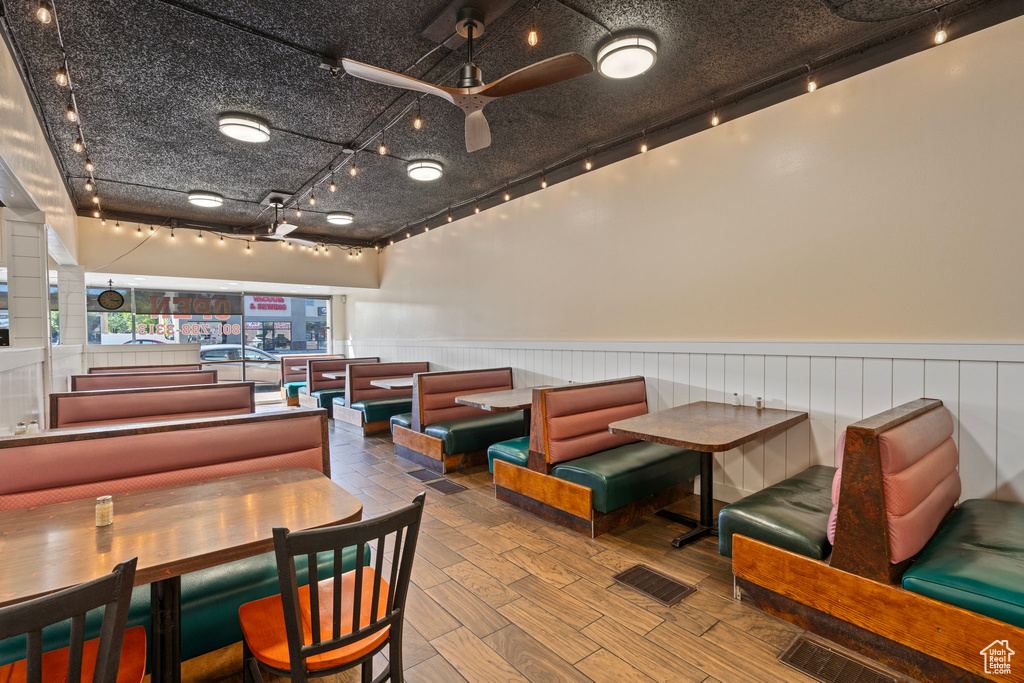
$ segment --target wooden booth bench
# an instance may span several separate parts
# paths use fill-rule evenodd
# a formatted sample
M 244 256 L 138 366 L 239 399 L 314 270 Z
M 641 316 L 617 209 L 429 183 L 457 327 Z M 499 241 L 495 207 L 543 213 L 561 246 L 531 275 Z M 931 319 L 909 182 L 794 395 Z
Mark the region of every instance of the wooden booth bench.
M 494 443 L 522 436 L 526 431 L 522 412 L 491 413 L 478 408 L 457 404 L 454 399 L 459 395 L 508 390 L 513 388 L 512 368 L 507 368 L 421 373 L 414 375 L 411 412 L 396 415 L 391 418 L 391 429 L 397 455 L 441 474 L 460 468 L 486 463 L 486 449 Z
M 391 389 L 374 386 L 371 382 L 377 380 L 411 377 L 417 373 L 429 372 L 429 362 L 397 362 L 393 363 L 353 363 L 346 366 L 345 397 L 334 398 L 333 415 L 337 425 L 347 430 L 367 436 L 390 431 L 390 418 L 397 414 L 410 413 L 412 406 L 412 387 Z
M 156 371 L 75 375 L 70 376 L 70 388 L 71 392 L 139 388 L 210 384 L 217 384 L 217 370 L 195 370 L 193 371 Z
M 693 492 L 693 480 L 700 472 L 700 453 L 634 439 L 609 432 L 609 423 L 648 413 L 645 381 L 642 376 L 600 382 L 539 389 L 533 391 L 532 422 L 529 437 L 493 445 L 488 452 L 497 498 L 549 520 L 594 537 L 613 528 L 656 511 Z
M 51 429 L 68 427 L 198 417 L 211 417 L 255 413 L 255 382 L 232 383 L 69 392 L 50 394 L 49 425 Z
M 298 393 L 300 389 L 306 386 L 307 380 L 307 362 L 311 360 L 334 359 L 346 357 L 340 354 L 327 355 L 323 354 L 309 354 L 303 355 L 297 354 L 280 356 L 281 370 L 281 386 L 282 398 L 290 407 L 299 405 Z
M 378 357 L 349 358 L 326 358 L 321 357 L 306 360 L 307 372 L 307 379 L 306 386 L 299 388 L 298 392 L 299 405 L 304 407 L 321 408 L 326 409 L 329 417 L 333 417 L 333 402 L 335 398 L 345 398 L 346 381 L 344 374 L 349 364 L 374 363 L 380 362 Z M 336 378 L 326 377 L 325 374 L 342 375 Z
M 289 410 L 272 413 L 57 430 L 36 435 L 0 438 L 0 510 L 8 510 L 200 481 L 245 473 L 286 468 L 308 468 L 330 476 L 327 416 L 324 410 Z M 272 552 L 185 574 L 181 578 L 181 654 L 184 661 L 233 644 L 242 639 L 237 610 L 242 604 L 280 592 L 275 556 Z M 142 584 L 133 590 L 127 626 L 150 626 L 150 587 Z M 43 629 L 43 651 L 67 647 L 70 621 Z M 24 658 L 24 637 L 0 641 L 0 666 Z M 96 610 L 86 617 L 86 639 L 99 635 L 102 610 Z M 330 552 L 319 557 L 319 576 L 328 575 L 334 562 Z M 356 552 L 347 548 L 342 559 L 345 572 L 355 567 Z M 306 582 L 306 562 L 303 556 L 299 568 L 301 584 Z
M 930 681 L 1022 680 L 986 669 L 986 657 L 999 657 L 996 651 L 1024 643 L 1024 504 L 994 500 L 968 500 L 956 506 L 961 490 L 953 417 L 939 400 L 921 398 L 849 426 L 840 446 L 842 457 L 831 483 L 804 481 L 808 493 L 812 489 L 818 527 L 812 533 L 826 540 L 822 554 L 779 541 L 789 534 L 806 535 L 788 528 L 788 514 L 764 505 L 748 506 L 749 498 L 721 510 L 720 535 L 730 535 L 733 569 L 738 588 L 761 608 L 795 624 L 865 654 L 915 678 Z M 832 509 L 822 518 L 819 508 L 822 496 L 828 496 Z
M 89 368 L 88 374 L 134 373 L 155 372 L 182 371 L 198 371 L 203 369 L 201 362 L 193 364 L 146 365 L 126 366 L 118 366 L 96 367 Z

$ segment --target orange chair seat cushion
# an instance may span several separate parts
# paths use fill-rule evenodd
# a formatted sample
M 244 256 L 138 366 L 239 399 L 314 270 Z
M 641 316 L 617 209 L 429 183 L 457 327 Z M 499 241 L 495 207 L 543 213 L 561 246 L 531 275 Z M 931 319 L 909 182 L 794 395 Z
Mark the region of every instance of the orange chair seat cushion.
M 141 683 L 145 675 L 147 638 L 145 628 L 140 626 L 130 628 L 125 631 L 117 679 L 117 683 Z M 66 683 L 70 653 L 69 647 L 44 653 L 42 660 L 42 683 Z M 99 638 L 84 641 L 81 683 L 92 683 L 99 642 Z M 24 683 L 27 677 L 26 660 L 20 660 L 0 668 L 0 683 Z
M 240 606 L 239 617 L 245 640 L 254 656 L 265 665 L 281 670 L 290 670 L 290 661 L 281 595 L 274 595 Z M 356 660 L 378 648 L 388 639 L 389 627 L 375 634 L 341 648 L 307 658 L 307 668 L 311 670 L 328 669 Z M 333 635 L 333 579 L 318 581 L 321 640 L 330 640 Z M 352 632 L 353 598 L 355 593 L 356 569 L 342 575 L 342 597 L 341 636 Z M 371 567 L 363 567 L 360 628 L 367 626 L 371 621 L 371 608 L 375 575 Z M 300 612 L 303 634 L 303 644 L 311 644 L 311 611 L 308 586 L 300 586 L 299 591 Z M 387 599 L 389 588 L 387 581 L 381 577 L 377 619 L 387 615 Z

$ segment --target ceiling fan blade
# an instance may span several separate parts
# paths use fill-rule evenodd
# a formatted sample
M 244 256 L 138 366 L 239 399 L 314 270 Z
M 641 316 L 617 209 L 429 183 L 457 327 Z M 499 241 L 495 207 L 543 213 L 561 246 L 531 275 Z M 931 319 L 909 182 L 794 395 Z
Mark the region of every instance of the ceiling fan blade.
M 476 91 L 477 94 L 493 98 L 503 97 L 555 84 L 591 73 L 594 68 L 587 59 L 576 53 L 566 53 L 536 63 L 516 71 Z
M 467 152 L 473 152 L 483 148 L 488 147 L 491 143 L 491 137 L 489 126 L 482 110 L 476 110 L 467 113 L 465 130 L 466 132 L 466 142 Z
M 345 58 L 342 60 L 346 73 L 355 77 L 365 80 L 381 84 L 434 95 L 454 103 L 453 95 L 459 91 L 438 86 L 407 76 Z

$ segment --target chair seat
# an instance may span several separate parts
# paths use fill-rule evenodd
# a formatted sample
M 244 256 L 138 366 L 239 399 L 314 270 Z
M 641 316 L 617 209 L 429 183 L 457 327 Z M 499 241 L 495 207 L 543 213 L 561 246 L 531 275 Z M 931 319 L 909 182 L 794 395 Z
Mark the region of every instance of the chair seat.
M 525 436 L 496 443 L 490 446 L 487 451 L 489 471 L 493 474 L 495 460 L 501 460 L 522 467 L 527 467 L 528 462 L 529 444 L 530 436 Z
M 240 606 L 238 614 L 245 640 L 253 655 L 265 665 L 280 670 L 290 670 L 290 661 L 282 598 L 278 594 Z M 307 665 L 310 670 L 330 669 L 353 661 L 372 652 L 386 642 L 390 628 L 385 628 L 377 633 L 347 646 L 307 658 Z M 333 634 L 333 578 L 318 582 L 320 633 L 321 640 L 330 640 Z M 342 575 L 342 595 L 341 636 L 352 632 L 352 609 L 355 590 L 356 572 L 352 571 Z M 371 620 L 371 610 L 367 608 L 372 604 L 374 585 L 377 581 L 373 569 L 368 567 L 363 570 L 360 627 L 367 626 Z M 311 643 L 311 611 L 308 586 L 299 588 L 300 618 L 303 628 L 303 643 Z M 387 613 L 388 582 L 380 577 L 379 582 L 378 617 Z
M 550 472 L 552 476 L 588 487 L 593 490 L 593 508 L 599 512 L 606 513 L 680 483 L 694 479 L 700 473 L 700 452 L 647 442 L 638 442 L 610 449 L 555 465 Z
M 306 386 L 306 382 L 288 382 L 284 384 L 284 389 L 287 397 L 294 398 L 298 397 L 299 390 Z
M 977 499 L 965 501 L 929 542 L 903 577 L 902 588 L 1020 627 L 1024 627 L 1024 534 L 1024 504 L 1002 501 Z
M 392 430 L 396 425 L 404 428 L 411 429 L 411 420 L 412 416 L 410 411 L 409 413 L 403 413 L 394 415 L 390 418 L 390 422 Z
M 138 626 L 125 630 L 117 679 L 117 683 L 141 683 L 146 673 L 146 661 L 147 635 L 144 627 Z M 42 683 L 65 683 L 67 679 L 68 664 L 70 653 L 69 647 L 44 653 L 42 661 Z M 99 643 L 99 638 L 84 641 L 82 661 L 81 683 L 92 683 Z M 4 683 L 25 683 L 27 676 L 25 659 L 0 667 L 0 680 Z
M 829 515 L 832 509 L 831 486 L 837 468 L 826 466 L 813 466 L 796 475 L 748 496 L 735 503 L 725 506 L 719 514 L 719 551 L 722 556 L 732 557 L 732 535 L 736 533 L 789 551 L 820 560 L 832 551 L 827 535 Z
M 524 419 L 521 410 L 516 412 L 500 413 L 436 423 L 428 426 L 423 430 L 425 434 L 442 440 L 444 453 L 451 455 L 485 450 L 494 443 L 523 436 L 525 431 Z
M 396 397 L 392 398 L 369 399 L 353 403 L 350 408 L 363 412 L 363 418 L 365 423 L 381 422 L 389 420 L 396 414 L 407 413 L 412 409 L 412 397 Z
M 181 646 L 183 661 L 240 641 L 242 636 L 237 616 L 238 608 L 245 603 L 275 594 L 279 589 L 275 554 L 271 552 L 181 575 Z M 141 585 L 133 589 L 128 616 L 128 627 L 149 626 L 151 617 L 149 585 Z M 69 643 L 70 620 L 45 628 L 43 632 L 43 651 L 64 647 Z M 24 656 L 25 640 L 23 636 L 0 641 L 0 663 L 7 663 Z M 86 638 L 99 636 L 102 610 L 88 612 L 86 623 Z M 327 576 L 333 572 L 333 552 L 325 552 L 318 555 L 318 575 Z M 356 547 L 344 548 L 342 556 L 342 571 L 354 570 L 356 562 Z M 307 582 L 306 557 L 295 558 L 299 585 Z M 369 547 L 362 562 L 369 562 Z

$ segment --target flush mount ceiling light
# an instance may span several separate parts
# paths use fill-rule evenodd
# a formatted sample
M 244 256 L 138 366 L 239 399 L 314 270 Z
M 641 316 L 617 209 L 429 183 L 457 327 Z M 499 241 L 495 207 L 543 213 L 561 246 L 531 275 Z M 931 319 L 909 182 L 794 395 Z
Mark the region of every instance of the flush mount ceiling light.
M 216 193 L 204 191 L 195 190 L 188 193 L 188 201 L 192 204 L 200 207 L 211 208 L 223 206 L 224 197 Z
M 338 211 L 340 212 L 332 212 L 327 214 L 327 219 L 329 223 L 336 225 L 347 225 L 353 223 L 354 217 L 352 213 Z
M 634 77 L 644 73 L 652 67 L 657 61 L 657 44 L 651 37 L 639 35 L 626 35 L 609 39 L 599 50 L 597 58 L 598 64 L 598 71 L 605 77 L 616 79 L 624 79 Z
M 223 134 L 234 139 L 246 142 L 260 143 L 268 141 L 270 137 L 269 124 L 264 120 L 248 115 L 233 113 L 220 114 L 218 123 L 219 129 Z
M 407 166 L 407 172 L 410 178 L 419 181 L 431 181 L 439 179 L 443 174 L 443 165 L 437 162 L 428 160 L 413 160 Z

